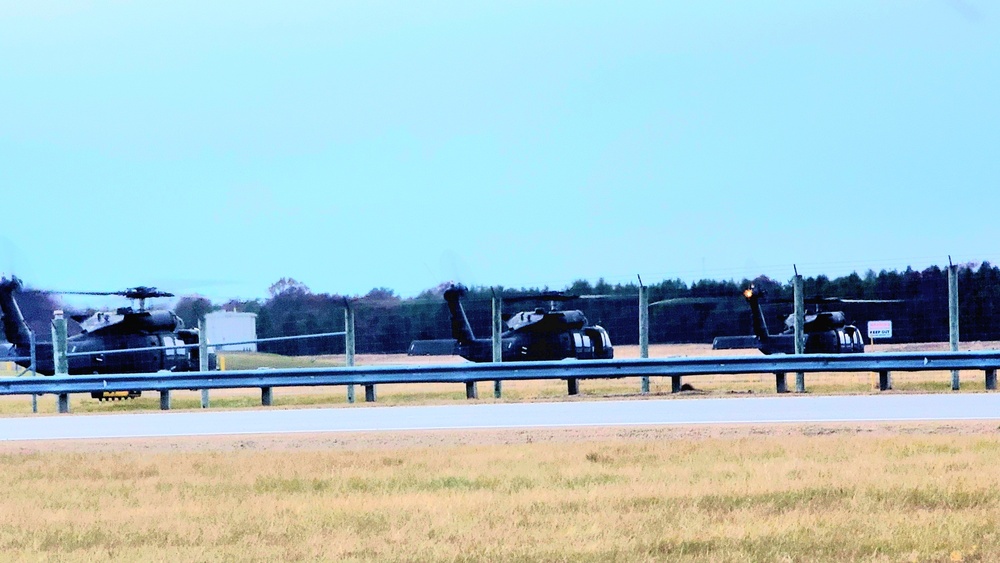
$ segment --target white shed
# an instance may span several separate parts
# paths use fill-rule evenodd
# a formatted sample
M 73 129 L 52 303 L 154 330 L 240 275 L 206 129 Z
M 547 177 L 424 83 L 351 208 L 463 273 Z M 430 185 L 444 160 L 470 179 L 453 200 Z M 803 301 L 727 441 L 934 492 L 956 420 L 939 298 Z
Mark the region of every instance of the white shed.
M 244 312 L 227 312 L 223 311 L 205 314 L 206 337 L 209 344 L 215 345 L 230 342 L 244 342 L 256 339 L 256 314 Z M 246 351 L 257 352 L 256 342 L 248 344 L 238 344 L 230 346 L 215 347 L 213 351 Z

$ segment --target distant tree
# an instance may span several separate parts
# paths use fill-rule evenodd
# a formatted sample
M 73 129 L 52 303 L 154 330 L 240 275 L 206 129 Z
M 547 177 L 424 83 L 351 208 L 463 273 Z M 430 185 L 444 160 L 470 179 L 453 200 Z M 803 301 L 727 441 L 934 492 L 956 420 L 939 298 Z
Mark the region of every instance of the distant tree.
M 257 300 L 247 300 L 231 299 L 219 307 L 221 310 L 239 312 L 258 313 L 261 311 L 262 305 L 261 301 Z
M 362 299 L 364 301 L 373 304 L 397 303 L 401 300 L 394 294 L 394 291 L 388 288 L 380 287 L 371 289 Z
M 310 289 L 304 284 L 292 278 L 285 278 L 283 277 L 269 287 L 269 293 L 272 298 L 285 293 L 293 293 L 306 294 L 310 293 Z
M 203 319 L 205 315 L 215 309 L 209 299 L 199 296 L 185 296 L 180 299 L 174 309 L 174 312 L 183 320 L 185 327 L 197 327 L 199 320 Z
M 572 294 L 581 295 L 594 294 L 595 291 L 592 285 L 586 280 L 575 280 L 571 285 L 567 287 L 566 292 Z

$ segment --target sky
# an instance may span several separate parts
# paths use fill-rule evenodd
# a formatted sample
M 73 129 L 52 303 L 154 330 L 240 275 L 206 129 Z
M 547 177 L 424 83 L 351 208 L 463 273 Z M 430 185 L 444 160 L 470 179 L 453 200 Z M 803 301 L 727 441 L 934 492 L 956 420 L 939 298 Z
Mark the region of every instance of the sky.
M 554 1 L 452 2 L 77 2 L 0 0 L 0 184 L 5 220 L 0 232 L 0 271 L 40 288 L 105 292 L 140 285 L 223 300 L 266 298 L 271 284 L 288 276 L 319 292 L 358 296 L 383 286 L 406 298 L 450 280 L 485 286 L 564 288 L 577 279 L 611 282 L 753 278 L 828 275 L 971 262 L 1000 263 L 1000 103 L 1000 7 L 977 0 L 791 2 Z

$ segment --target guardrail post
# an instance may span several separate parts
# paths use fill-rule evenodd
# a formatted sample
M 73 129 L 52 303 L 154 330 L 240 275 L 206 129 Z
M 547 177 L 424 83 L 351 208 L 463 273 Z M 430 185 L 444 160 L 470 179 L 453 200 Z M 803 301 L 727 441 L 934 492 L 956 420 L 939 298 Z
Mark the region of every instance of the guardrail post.
M 793 281 L 794 309 L 794 328 L 795 342 L 794 350 L 795 354 L 803 354 L 805 351 L 805 336 L 804 332 L 805 314 L 803 279 L 796 271 Z M 804 372 L 796 372 L 796 393 L 805 393 L 805 376 Z
M 159 390 L 160 398 L 160 410 L 171 410 L 171 395 L 170 390 Z
M 467 399 L 478 399 L 478 395 L 477 386 L 476 382 L 472 381 L 470 382 L 466 382 L 466 393 Z
M 782 372 L 775 372 L 776 388 L 776 393 L 786 393 L 788 392 L 786 380 L 786 373 Z
M 682 385 L 681 380 L 681 376 L 673 375 L 675 376 L 671 376 L 671 393 L 677 393 L 681 391 L 681 387 Z
M 568 395 L 579 395 L 579 386 L 578 379 L 574 378 L 567 379 Z
M 262 406 L 271 406 L 273 402 L 273 391 L 272 387 L 261 387 L 261 402 Z
M 492 362 L 497 363 L 502 363 L 502 300 L 491 287 L 492 297 Z M 494 380 L 494 397 L 498 399 L 502 397 L 502 380 Z
M 640 276 L 639 281 L 639 346 L 640 358 L 649 358 L 649 303 L 647 289 L 643 286 Z M 649 376 L 641 376 L 641 394 L 649 394 L 650 390 L 650 381 Z
M 70 411 L 69 395 L 65 393 L 58 394 L 57 404 L 59 413 L 69 413 Z
M 952 264 L 949 255 L 948 280 L 949 310 L 949 338 L 951 351 L 958 351 L 959 341 L 959 307 L 958 284 L 958 277 L 957 266 Z M 951 388 L 956 391 L 960 389 L 959 370 L 952 370 L 951 374 L 952 382 Z
M 345 365 L 348 367 L 353 367 L 355 362 L 355 321 L 353 308 L 349 302 L 345 298 Z M 353 404 L 355 401 L 355 388 L 354 384 L 348 384 L 347 389 L 347 402 Z
M 996 376 L 997 368 L 990 368 L 985 370 L 985 386 L 986 390 L 996 390 Z
M 365 402 L 376 402 L 376 390 L 374 384 L 364 384 L 365 392 Z
M 198 345 L 199 359 L 199 371 L 205 372 L 209 371 L 209 350 L 207 338 L 206 323 L 204 317 L 198 320 L 199 340 Z M 201 408 L 209 408 L 209 389 L 201 389 Z
M 879 372 L 879 390 L 884 391 L 888 390 L 892 388 L 891 383 L 891 372 L 884 370 Z

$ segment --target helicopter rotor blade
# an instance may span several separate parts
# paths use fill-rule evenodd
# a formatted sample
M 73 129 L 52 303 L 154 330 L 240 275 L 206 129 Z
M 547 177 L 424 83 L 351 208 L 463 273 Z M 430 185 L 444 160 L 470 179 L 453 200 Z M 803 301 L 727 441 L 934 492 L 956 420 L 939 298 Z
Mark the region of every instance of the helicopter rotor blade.
M 736 298 L 724 297 L 679 297 L 660 300 L 649 303 L 649 306 L 666 305 L 702 304 L 713 304 L 733 300 Z
M 811 297 L 804 299 L 805 304 L 814 305 L 848 303 L 901 303 L 906 301 L 902 299 L 862 299 L 831 297 Z M 792 303 L 793 299 L 775 299 L 767 301 L 770 303 Z
M 70 291 L 48 290 L 40 290 L 41 292 L 46 293 L 53 294 L 76 295 L 88 295 L 101 296 L 120 295 L 122 292 L 104 292 L 82 291 Z
M 836 301 L 842 303 L 901 303 L 906 301 L 902 299 L 857 299 L 843 298 Z
M 120 291 L 103 292 L 91 291 L 70 291 L 48 290 L 39 290 L 40 292 L 50 294 L 77 295 L 106 296 L 120 296 L 132 299 L 143 299 L 161 297 L 173 297 L 174 293 L 165 292 L 161 291 L 154 287 L 138 286 L 139 287 L 130 288 Z
M 582 296 L 565 294 L 561 292 L 545 292 L 533 295 L 516 295 L 508 297 L 503 297 L 503 302 L 511 303 L 529 301 L 568 301 L 579 298 Z

